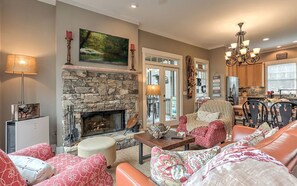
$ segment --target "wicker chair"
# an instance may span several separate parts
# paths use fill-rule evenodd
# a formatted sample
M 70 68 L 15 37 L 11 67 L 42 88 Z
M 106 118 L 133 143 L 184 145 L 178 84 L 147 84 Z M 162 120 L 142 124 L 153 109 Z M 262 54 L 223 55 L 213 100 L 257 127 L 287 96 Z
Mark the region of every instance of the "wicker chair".
M 209 123 L 204 121 L 197 120 L 197 113 L 188 114 L 180 117 L 180 122 L 176 132 L 185 132 L 195 137 L 195 143 L 203 147 L 208 148 L 212 147 L 219 143 L 223 142 L 231 137 L 231 133 L 234 121 L 234 113 L 233 108 L 230 102 L 219 100 L 209 100 L 200 107 L 199 111 L 205 111 L 214 113 L 215 112 L 220 112 L 219 119 Z

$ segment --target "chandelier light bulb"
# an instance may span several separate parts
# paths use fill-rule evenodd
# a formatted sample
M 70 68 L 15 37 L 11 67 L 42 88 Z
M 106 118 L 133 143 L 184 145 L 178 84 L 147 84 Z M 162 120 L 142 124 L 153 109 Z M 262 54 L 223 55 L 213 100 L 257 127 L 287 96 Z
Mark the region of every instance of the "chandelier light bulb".
M 229 57 L 225 55 L 225 60 L 229 60 Z
M 225 53 L 227 57 L 231 57 L 231 51 L 228 51 Z
M 255 54 L 259 54 L 260 52 L 260 48 L 254 48 L 253 51 Z
M 237 47 L 237 43 L 231 43 L 231 48 L 234 49 Z
M 249 46 L 249 42 L 251 42 L 249 40 L 245 40 L 244 42 L 243 40 L 243 44 L 245 47 Z
M 246 48 L 242 48 L 241 50 L 240 48 L 240 52 L 243 56 L 244 55 L 247 53 L 247 49 Z
M 256 55 L 255 54 L 255 53 L 251 52 L 253 53 L 250 54 L 253 59 Z

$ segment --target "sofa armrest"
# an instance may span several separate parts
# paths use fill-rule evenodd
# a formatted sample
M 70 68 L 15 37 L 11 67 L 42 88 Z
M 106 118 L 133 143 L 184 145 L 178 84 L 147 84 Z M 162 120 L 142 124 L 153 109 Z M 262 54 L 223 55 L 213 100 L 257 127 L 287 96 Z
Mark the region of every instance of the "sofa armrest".
M 42 144 L 38 144 L 25 148 L 12 153 L 10 154 L 13 155 L 29 156 L 32 157 L 37 158 L 44 161 L 54 156 L 53 151 L 52 153 L 51 146 L 49 144 L 45 143 L 40 143 Z
M 67 185 L 75 186 L 88 185 L 101 185 L 112 186 L 113 184 L 112 176 L 108 173 L 107 174 L 106 169 L 107 165 L 105 157 L 101 154 L 95 154 L 86 159 L 83 160 L 71 168 L 64 171 L 36 185 L 38 185 L 38 186 Z
M 122 185 L 129 186 L 138 186 L 142 185 L 149 186 L 154 186 L 156 185 L 152 180 L 136 169 L 128 163 L 122 163 L 118 165 L 116 169 L 116 185 L 118 186 Z
M 7 154 L 0 149 L 0 185 L 10 185 L 25 186 L 27 185 L 25 180 L 22 177 L 18 171 L 14 164 L 11 160 L 7 155 Z
M 236 125 L 233 127 L 232 134 L 232 142 L 236 142 L 240 140 L 246 136 L 253 133 L 256 129 L 254 128 L 248 127 L 246 126 Z

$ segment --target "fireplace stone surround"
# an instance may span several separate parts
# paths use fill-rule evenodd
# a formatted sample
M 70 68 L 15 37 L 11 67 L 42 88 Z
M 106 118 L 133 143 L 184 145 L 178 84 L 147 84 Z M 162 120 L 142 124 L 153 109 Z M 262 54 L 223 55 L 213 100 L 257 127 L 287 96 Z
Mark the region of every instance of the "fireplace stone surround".
M 102 69 L 76 66 L 64 66 L 62 73 L 63 90 L 62 99 L 63 116 L 62 121 L 63 135 L 63 139 L 70 133 L 70 125 L 66 122 L 67 105 L 74 105 L 75 125 L 79 132 L 79 139 L 81 139 L 82 125 L 81 114 L 87 112 L 111 111 L 114 110 L 125 110 L 125 125 L 127 120 L 137 112 L 138 96 L 138 81 L 137 72 L 114 70 L 102 71 Z M 70 144 L 64 139 L 64 146 L 71 146 L 75 144 Z

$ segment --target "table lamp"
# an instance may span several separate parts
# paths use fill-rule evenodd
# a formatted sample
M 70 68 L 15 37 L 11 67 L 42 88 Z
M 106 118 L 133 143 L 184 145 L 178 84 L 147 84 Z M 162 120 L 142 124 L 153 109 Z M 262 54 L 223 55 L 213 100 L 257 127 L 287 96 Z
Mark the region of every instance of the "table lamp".
M 37 74 L 36 65 L 36 60 L 34 57 L 22 55 L 13 54 L 9 54 L 7 57 L 6 69 L 5 70 L 6 73 L 15 74 L 21 74 L 21 100 L 20 104 L 24 104 L 24 75 L 35 75 Z
M 152 96 L 153 98 L 153 126 L 154 124 L 154 120 L 156 111 L 155 104 L 155 96 L 157 96 L 161 95 L 160 85 L 147 85 L 146 88 L 146 95 Z

